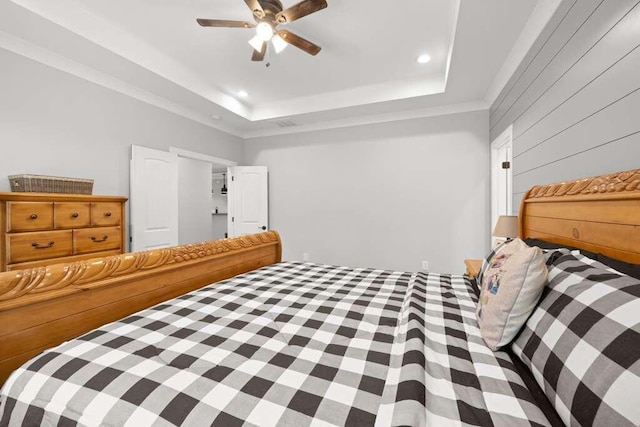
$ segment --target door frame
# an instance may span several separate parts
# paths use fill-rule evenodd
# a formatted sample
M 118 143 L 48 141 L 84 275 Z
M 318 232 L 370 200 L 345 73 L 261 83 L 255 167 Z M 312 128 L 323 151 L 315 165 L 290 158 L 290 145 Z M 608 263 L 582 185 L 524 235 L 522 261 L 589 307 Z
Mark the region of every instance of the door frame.
M 507 193 L 506 197 L 507 203 L 506 209 L 507 209 L 506 215 L 511 215 L 513 211 L 513 125 L 511 125 L 491 142 L 491 219 L 490 230 L 492 231 L 495 225 L 499 215 L 499 197 L 504 197 L 504 195 L 498 195 L 498 183 L 500 174 L 505 172 L 501 165 L 502 161 L 498 159 L 498 154 L 501 149 L 508 145 L 508 160 L 511 164 L 511 166 L 506 174 L 507 179 L 506 186 Z
M 226 166 L 237 166 L 238 164 L 236 161 L 220 158 L 204 154 L 183 149 L 175 147 L 169 147 L 169 152 L 177 154 L 179 157 L 183 157 L 208 162 L 214 164 Z

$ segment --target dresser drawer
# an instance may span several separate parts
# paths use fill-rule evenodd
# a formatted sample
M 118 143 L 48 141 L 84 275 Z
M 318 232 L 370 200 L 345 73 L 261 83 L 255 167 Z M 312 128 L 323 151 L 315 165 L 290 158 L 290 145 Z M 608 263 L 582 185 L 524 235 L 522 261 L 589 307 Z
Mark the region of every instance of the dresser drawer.
M 121 227 L 104 227 L 98 228 L 76 230 L 73 231 L 75 251 L 75 254 L 83 254 L 111 250 L 120 249 L 122 246 L 121 231 Z
M 68 256 L 73 254 L 73 234 L 71 230 L 64 230 L 60 231 L 33 232 L 12 234 L 7 235 L 7 258 L 8 264 Z
M 122 224 L 121 211 L 121 203 L 100 202 L 91 204 L 91 218 L 92 216 L 91 224 L 95 227 L 101 227 L 118 226 Z
M 90 227 L 91 223 L 91 213 L 90 203 L 61 202 L 59 203 L 54 203 L 54 227 L 57 229 L 80 228 Z
M 32 231 L 52 229 L 54 224 L 53 203 L 49 202 L 7 202 L 7 226 L 6 230 L 10 232 L 21 231 Z

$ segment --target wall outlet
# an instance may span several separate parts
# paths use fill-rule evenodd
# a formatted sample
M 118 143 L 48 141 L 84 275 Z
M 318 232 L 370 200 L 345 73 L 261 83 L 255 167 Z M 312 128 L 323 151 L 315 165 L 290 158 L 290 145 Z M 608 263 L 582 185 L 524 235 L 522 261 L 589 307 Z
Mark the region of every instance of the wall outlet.
M 309 254 L 307 253 L 303 253 L 302 258 L 303 261 L 309 261 Z
M 429 262 L 427 261 L 422 261 L 422 270 L 427 271 L 429 270 Z

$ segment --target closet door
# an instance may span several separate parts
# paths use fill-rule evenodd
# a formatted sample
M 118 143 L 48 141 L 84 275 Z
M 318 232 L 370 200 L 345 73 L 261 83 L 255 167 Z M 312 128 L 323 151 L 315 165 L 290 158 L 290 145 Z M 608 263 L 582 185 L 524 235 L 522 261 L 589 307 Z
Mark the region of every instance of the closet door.
M 130 185 L 131 233 L 132 237 L 131 250 L 133 252 L 178 245 L 178 165 L 177 154 L 132 145 Z
M 228 175 L 230 179 L 228 183 L 229 210 L 228 227 L 230 237 L 256 233 L 268 230 L 268 191 L 267 166 L 236 166 L 228 168 Z

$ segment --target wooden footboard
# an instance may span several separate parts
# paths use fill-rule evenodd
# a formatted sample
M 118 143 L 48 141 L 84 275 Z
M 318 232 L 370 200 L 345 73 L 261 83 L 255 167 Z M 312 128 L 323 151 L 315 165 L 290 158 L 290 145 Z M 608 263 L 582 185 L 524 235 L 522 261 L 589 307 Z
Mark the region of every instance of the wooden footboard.
M 0 273 L 0 386 L 13 370 L 38 353 L 98 327 L 159 303 L 214 282 L 281 261 L 281 241 L 277 232 L 271 231 L 241 237 L 173 247 L 24 270 Z

